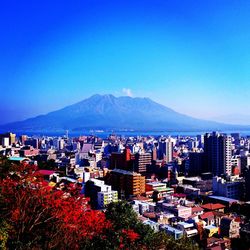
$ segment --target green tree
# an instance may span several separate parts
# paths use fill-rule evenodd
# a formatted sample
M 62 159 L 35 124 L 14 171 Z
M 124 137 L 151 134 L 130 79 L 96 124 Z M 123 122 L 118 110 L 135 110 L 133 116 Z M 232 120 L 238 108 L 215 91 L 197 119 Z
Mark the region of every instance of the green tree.
M 142 249 L 156 250 L 161 249 L 182 250 L 186 249 L 187 250 L 194 250 L 198 249 L 197 244 L 193 244 L 190 240 L 185 237 L 177 241 L 165 233 L 164 231 L 156 232 L 149 226 L 142 223 L 138 218 L 136 213 L 128 202 L 124 201 L 120 201 L 118 202 L 109 204 L 106 211 L 106 218 L 111 221 L 113 225 L 116 230 L 115 234 L 119 236 L 119 231 L 125 228 L 132 230 L 140 236 L 138 238 L 130 248 L 131 249 L 135 249 L 139 247 Z
M 128 202 L 124 201 L 120 201 L 116 203 L 111 203 L 108 205 L 105 215 L 106 213 L 106 218 L 111 221 L 112 221 L 114 228 L 117 230 L 132 228 L 134 228 L 138 222 L 138 217 L 136 213 Z

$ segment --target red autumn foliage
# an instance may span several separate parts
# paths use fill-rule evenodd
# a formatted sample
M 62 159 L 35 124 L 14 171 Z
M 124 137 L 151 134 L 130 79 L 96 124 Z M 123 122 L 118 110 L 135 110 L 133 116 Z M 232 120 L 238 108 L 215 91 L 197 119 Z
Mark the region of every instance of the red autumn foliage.
M 123 229 L 122 232 L 130 242 L 133 242 L 139 238 L 139 234 L 138 234 L 132 230 L 130 229 Z
M 79 194 L 79 189 L 73 186 L 69 186 L 67 190 L 63 191 L 52 188 L 46 183 L 36 171 L 36 167 L 20 165 L 5 178 L 0 180 L 1 194 L 1 206 L 3 206 L 1 213 L 1 217 L 5 219 L 11 226 L 11 233 L 8 235 L 13 242 L 18 242 L 23 245 L 28 244 L 32 244 L 47 248 L 64 248 L 77 249 L 81 242 L 91 239 L 102 234 L 112 226 L 110 222 L 106 220 L 104 213 L 92 210 L 88 206 L 88 200 Z

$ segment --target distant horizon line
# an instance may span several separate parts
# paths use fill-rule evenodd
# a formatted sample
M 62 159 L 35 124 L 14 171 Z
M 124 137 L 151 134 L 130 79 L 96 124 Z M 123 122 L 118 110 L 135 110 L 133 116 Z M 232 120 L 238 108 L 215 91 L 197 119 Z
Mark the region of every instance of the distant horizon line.
M 198 119 L 206 121 L 210 121 L 215 122 L 222 123 L 230 125 L 239 125 L 246 126 L 250 125 L 250 114 L 241 114 L 239 113 L 218 115 L 207 118 L 203 118 L 195 116 L 196 115 L 191 115 L 177 111 L 171 107 L 165 105 L 151 98 L 146 96 L 142 97 L 131 95 L 118 95 L 109 93 L 103 94 L 96 93 L 96 94 L 89 95 L 89 96 L 83 99 L 67 105 L 65 105 L 60 108 L 54 109 L 50 111 L 38 114 L 35 114 L 22 119 L 12 121 L 3 123 L 0 123 L 0 126 L 8 125 L 9 124 L 18 122 L 22 122 L 26 120 L 49 114 L 50 113 L 58 111 L 68 107 L 71 106 L 75 105 L 84 101 L 88 99 L 90 99 L 96 96 L 103 97 L 108 96 L 106 97 L 119 98 L 142 99 L 150 100 L 151 101 L 172 110 L 177 113 L 188 116 L 192 118 Z M 239 116 L 243 118 L 249 118 L 249 123 L 238 123 L 240 124 L 229 122 L 231 121 L 223 121 L 223 117 L 229 117 L 231 116 Z

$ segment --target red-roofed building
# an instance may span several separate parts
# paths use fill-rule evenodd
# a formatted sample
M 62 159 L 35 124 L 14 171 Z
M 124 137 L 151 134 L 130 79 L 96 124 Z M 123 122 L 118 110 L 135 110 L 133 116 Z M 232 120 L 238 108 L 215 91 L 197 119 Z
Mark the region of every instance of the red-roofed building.
M 197 215 L 202 215 L 204 211 L 205 210 L 201 207 L 199 206 L 195 206 L 193 207 L 192 208 L 192 214 Z
M 204 214 L 200 215 L 200 218 L 206 222 L 208 226 L 209 225 L 213 225 L 215 222 L 214 216 L 213 212 L 205 212 Z
M 207 203 L 207 204 L 200 206 L 206 211 L 216 211 L 223 212 L 224 214 L 224 210 L 225 206 L 219 203 L 214 204 L 212 203 Z

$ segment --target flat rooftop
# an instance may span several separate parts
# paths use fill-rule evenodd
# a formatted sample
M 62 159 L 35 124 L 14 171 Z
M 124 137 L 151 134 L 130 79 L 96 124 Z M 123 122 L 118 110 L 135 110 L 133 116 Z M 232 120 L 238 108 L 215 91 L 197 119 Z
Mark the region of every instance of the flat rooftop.
M 210 198 L 219 200 L 224 201 L 230 203 L 239 202 L 239 200 L 234 199 L 221 196 L 217 196 L 211 195 L 213 196 L 207 196 Z

